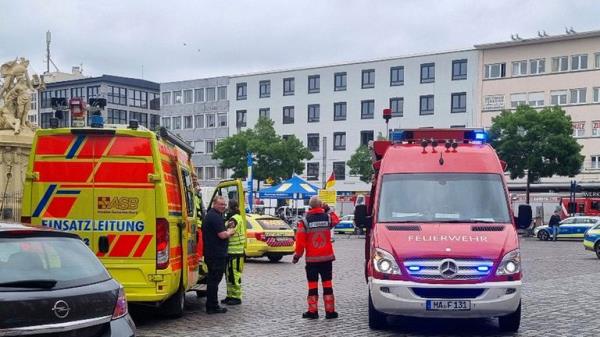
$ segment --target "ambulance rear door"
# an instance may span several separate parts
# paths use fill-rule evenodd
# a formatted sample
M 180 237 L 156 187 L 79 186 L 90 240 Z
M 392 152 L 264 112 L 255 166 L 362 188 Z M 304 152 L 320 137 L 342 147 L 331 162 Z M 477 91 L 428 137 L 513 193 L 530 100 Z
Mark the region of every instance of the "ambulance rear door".
M 229 180 L 221 181 L 218 185 L 214 192 L 213 196 L 210 201 L 209 209 L 213 207 L 213 201 L 216 196 L 223 196 L 227 200 L 237 200 L 239 206 L 240 214 L 246 222 L 245 202 L 245 198 L 243 186 L 241 180 L 237 179 L 235 180 Z
M 186 272 L 182 273 L 184 289 L 187 289 L 196 284 L 198 277 L 198 273 L 199 257 L 197 253 L 197 230 L 194 205 L 194 199 L 193 184 L 191 178 L 191 172 L 184 166 L 180 163 L 179 167 L 181 180 L 181 187 L 182 199 L 184 203 L 182 211 L 182 222 L 179 226 L 181 241 L 183 265 Z
M 97 255 L 112 275 L 116 279 L 124 286 L 130 298 L 137 299 L 155 288 L 155 283 L 150 281 L 147 275 L 155 274 L 156 262 L 156 247 L 155 184 L 149 179 L 155 172 L 151 142 L 150 138 L 118 133 L 113 136 L 102 155 L 96 157 L 93 180 L 94 188 L 94 202 L 92 207 L 95 215 L 94 243 L 97 247 Z

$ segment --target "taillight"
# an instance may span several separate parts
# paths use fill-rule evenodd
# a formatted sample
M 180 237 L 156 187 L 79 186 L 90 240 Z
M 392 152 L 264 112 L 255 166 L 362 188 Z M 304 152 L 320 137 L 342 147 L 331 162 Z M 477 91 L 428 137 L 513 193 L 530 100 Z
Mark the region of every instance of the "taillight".
M 125 293 L 123 287 L 120 287 L 116 304 L 113 312 L 112 319 L 116 319 L 120 318 L 124 316 L 128 313 L 128 307 L 126 298 Z
M 158 218 L 156 221 L 156 269 L 166 269 L 169 265 L 169 221 L 163 218 Z
M 21 223 L 26 224 L 31 224 L 31 217 L 29 216 L 21 216 Z
M 262 232 L 259 232 L 255 233 L 255 238 L 260 241 L 266 241 L 266 237 L 264 233 Z

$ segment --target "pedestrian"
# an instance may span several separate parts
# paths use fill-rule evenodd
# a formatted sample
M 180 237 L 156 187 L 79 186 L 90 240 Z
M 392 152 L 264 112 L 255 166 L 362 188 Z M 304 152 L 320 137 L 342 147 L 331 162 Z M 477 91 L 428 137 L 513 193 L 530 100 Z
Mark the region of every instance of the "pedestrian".
M 246 224 L 240 213 L 238 202 L 233 199 L 229 201 L 229 211 L 227 223 L 227 227 L 235 230 L 234 235 L 229 238 L 228 249 L 228 258 L 227 267 L 225 271 L 225 275 L 227 286 L 227 297 L 221 303 L 229 305 L 238 305 L 242 303 L 241 299 L 242 295 L 241 278 L 244 266 L 244 253 L 246 245 Z
M 204 245 L 204 260 L 208 269 L 207 282 L 207 289 L 206 312 L 209 314 L 224 313 L 228 310 L 219 306 L 218 301 L 218 286 L 222 279 L 224 274 L 227 261 L 228 239 L 236 233 L 234 228 L 226 229 L 225 224 L 224 215 L 227 205 L 225 198 L 221 196 L 216 196 L 213 201 L 213 206 L 207 213 L 202 226 L 202 230 Z
M 305 265 L 308 287 L 308 294 L 307 298 L 308 310 L 301 317 L 306 318 L 315 319 L 319 317 L 318 312 L 318 281 L 320 275 L 323 289 L 323 295 L 326 317 L 328 319 L 338 318 L 338 314 L 335 310 L 335 301 L 333 293 L 332 280 L 332 263 L 335 259 L 333 248 L 331 241 L 331 228 L 335 226 L 339 221 L 338 216 L 325 203 L 324 205 L 317 196 L 313 196 L 309 202 L 310 210 L 307 212 L 302 220 L 298 221 L 298 226 L 296 234 L 296 244 L 295 253 L 293 257 L 293 263 L 296 264 L 305 252 L 306 267 Z
M 560 221 L 561 221 L 560 216 L 560 210 L 556 209 L 554 213 L 551 217 L 549 223 L 549 227 L 553 229 L 552 230 L 553 241 L 557 241 L 557 237 L 559 229 Z

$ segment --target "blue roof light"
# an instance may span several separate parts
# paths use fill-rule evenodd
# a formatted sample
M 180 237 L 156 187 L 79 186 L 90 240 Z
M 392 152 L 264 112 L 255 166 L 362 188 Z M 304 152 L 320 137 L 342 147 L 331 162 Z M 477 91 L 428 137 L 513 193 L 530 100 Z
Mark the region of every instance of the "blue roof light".
M 485 141 L 487 137 L 486 133 L 483 131 L 478 131 L 476 132 L 475 133 L 475 140 Z
M 490 270 L 490 267 L 488 266 L 479 266 L 478 265 L 477 270 L 481 272 L 486 272 Z
M 402 142 L 404 139 L 405 141 L 405 135 L 403 131 L 399 130 L 394 130 L 390 132 L 391 134 L 391 140 L 393 143 Z
M 409 266 L 408 269 L 411 271 L 418 271 L 422 268 L 419 266 L 411 265 L 413 266 Z

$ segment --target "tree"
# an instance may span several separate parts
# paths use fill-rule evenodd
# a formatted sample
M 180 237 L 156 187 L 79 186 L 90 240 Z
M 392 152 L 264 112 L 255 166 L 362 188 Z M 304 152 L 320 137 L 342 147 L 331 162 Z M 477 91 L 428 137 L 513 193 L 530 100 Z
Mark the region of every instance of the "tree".
M 273 121 L 267 118 L 260 118 L 254 128 L 242 131 L 218 143 L 213 154 L 213 159 L 221 160 L 221 166 L 228 169 L 233 169 L 233 178 L 247 178 L 247 153 L 252 152 L 254 156 L 253 171 L 253 177 L 260 182 L 268 178 L 272 178 L 276 182 L 289 178 L 295 173 L 302 173 L 304 169 L 303 161 L 313 158 L 311 153 L 294 135 L 284 139 L 277 135 L 273 126 Z
M 361 181 L 368 183 L 372 181 L 374 170 L 372 164 L 372 158 L 367 146 L 361 145 L 351 157 L 347 164 L 350 168 L 350 175 L 359 175 Z
M 505 110 L 498 116 L 492 119 L 493 124 L 490 130 L 491 143 L 496 150 L 500 158 L 506 162 L 511 179 L 527 177 L 526 199 L 529 204 L 529 185 L 543 177 L 550 177 L 554 175 L 573 176 L 579 173 L 584 157 L 580 153 L 582 147 L 572 136 L 572 127 L 571 118 L 558 106 L 548 107 L 538 111 L 531 107 L 524 105 L 519 105 L 514 113 Z

